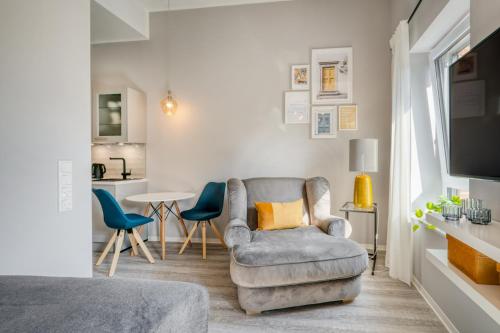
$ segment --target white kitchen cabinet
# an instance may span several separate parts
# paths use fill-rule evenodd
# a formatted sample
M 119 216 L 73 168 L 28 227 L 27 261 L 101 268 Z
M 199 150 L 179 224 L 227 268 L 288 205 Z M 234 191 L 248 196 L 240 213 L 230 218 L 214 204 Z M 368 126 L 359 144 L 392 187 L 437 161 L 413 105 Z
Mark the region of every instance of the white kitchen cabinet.
M 137 90 L 129 88 L 115 90 L 99 91 L 94 94 L 94 99 L 92 135 L 94 143 L 146 143 L 146 99 L 145 94 Z

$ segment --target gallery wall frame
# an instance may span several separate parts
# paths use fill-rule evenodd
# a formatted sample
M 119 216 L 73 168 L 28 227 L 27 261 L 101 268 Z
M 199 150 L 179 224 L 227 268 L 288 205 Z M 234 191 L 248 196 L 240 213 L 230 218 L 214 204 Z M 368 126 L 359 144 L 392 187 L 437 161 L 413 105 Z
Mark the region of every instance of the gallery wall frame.
M 338 108 L 338 120 L 339 130 L 346 131 L 353 131 L 358 130 L 358 108 L 356 104 L 349 105 L 340 105 Z
M 331 139 L 337 137 L 337 106 L 313 106 L 311 109 L 311 137 L 314 139 Z
M 310 90 L 310 64 L 301 64 L 299 65 L 291 65 L 291 90 Z
M 311 49 L 311 56 L 310 68 L 311 76 L 311 103 L 314 105 L 327 105 L 350 104 L 353 100 L 353 54 L 352 47 L 342 47 L 340 48 L 333 48 Z
M 310 96 L 309 91 L 285 91 L 284 96 L 284 116 L 285 124 L 308 124 L 310 121 Z

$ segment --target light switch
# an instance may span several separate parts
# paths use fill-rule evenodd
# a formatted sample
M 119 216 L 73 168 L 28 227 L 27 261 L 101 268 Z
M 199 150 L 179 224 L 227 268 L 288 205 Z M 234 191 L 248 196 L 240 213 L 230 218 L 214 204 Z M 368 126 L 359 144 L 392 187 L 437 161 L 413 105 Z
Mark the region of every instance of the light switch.
M 64 212 L 72 210 L 72 161 L 68 160 L 59 160 L 58 163 L 58 188 L 59 208 L 59 212 Z

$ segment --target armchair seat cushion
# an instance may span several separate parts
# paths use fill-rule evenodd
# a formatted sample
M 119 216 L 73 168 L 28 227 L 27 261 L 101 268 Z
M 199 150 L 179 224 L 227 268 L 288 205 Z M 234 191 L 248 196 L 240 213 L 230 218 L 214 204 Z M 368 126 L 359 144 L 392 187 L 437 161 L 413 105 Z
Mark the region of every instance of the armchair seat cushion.
M 235 284 L 248 288 L 256 288 L 282 286 L 350 278 L 360 275 L 366 268 L 368 264 L 368 258 L 366 250 L 353 241 L 345 238 L 331 236 L 325 233 L 315 226 L 309 226 L 292 229 L 271 231 L 253 231 L 251 242 L 233 248 L 231 262 L 231 276 Z

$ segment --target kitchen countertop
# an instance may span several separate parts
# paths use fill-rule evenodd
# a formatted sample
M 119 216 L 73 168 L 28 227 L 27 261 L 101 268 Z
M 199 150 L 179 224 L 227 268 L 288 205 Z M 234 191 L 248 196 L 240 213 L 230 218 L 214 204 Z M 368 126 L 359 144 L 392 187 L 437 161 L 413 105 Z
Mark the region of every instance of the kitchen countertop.
M 145 178 L 140 178 L 142 179 L 136 179 L 120 180 L 110 181 L 112 180 L 107 181 L 106 179 L 98 181 L 94 180 L 92 180 L 92 185 L 99 185 L 114 186 L 127 184 L 140 183 L 146 182 L 149 181 Z

